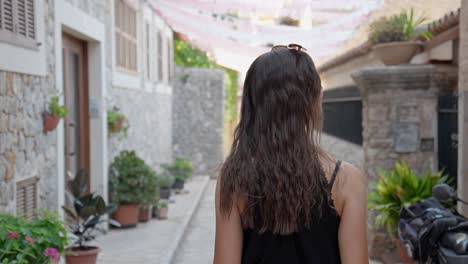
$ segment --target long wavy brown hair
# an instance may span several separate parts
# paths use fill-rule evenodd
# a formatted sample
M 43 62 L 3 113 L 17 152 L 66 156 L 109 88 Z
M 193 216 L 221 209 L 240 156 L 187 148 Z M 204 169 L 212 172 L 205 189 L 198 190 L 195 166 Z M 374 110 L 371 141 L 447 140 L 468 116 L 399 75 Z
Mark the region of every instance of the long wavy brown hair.
M 220 176 L 220 213 L 229 216 L 234 205 L 233 200 L 238 196 L 244 205 L 241 214 L 242 222 L 245 228 L 258 228 L 261 232 L 270 231 L 276 234 L 288 234 L 309 226 L 315 218 L 318 211 L 314 209 L 322 205 L 326 198 L 323 194 L 327 191 L 325 178 L 320 159 L 328 155 L 318 146 L 318 138 L 322 125 L 321 97 L 322 93 L 321 81 L 311 57 L 299 49 L 289 49 L 285 47 L 263 54 L 254 61 L 247 72 L 243 92 L 240 121 L 235 131 L 234 140 L 230 153 L 221 169 Z

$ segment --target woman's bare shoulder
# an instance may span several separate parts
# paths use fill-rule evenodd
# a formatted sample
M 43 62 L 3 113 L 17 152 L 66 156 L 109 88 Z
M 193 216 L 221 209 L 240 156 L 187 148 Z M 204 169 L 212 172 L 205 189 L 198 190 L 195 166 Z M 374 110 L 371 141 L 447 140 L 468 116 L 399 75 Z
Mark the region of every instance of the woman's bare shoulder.
M 337 179 L 338 188 L 342 194 L 344 199 L 356 196 L 361 196 L 366 193 L 367 186 L 365 174 L 359 168 L 354 165 L 347 162 L 342 162 L 340 170 L 338 174 Z

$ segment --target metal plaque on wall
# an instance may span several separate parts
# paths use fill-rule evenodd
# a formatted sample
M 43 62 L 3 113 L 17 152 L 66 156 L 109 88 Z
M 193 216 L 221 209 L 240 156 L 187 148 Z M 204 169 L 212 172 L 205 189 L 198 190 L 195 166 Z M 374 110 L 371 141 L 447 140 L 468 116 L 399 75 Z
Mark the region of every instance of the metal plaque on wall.
M 100 104 L 100 100 L 97 98 L 90 97 L 89 100 L 89 117 L 92 118 L 100 118 L 100 108 L 101 110 Z
M 419 133 L 419 125 L 416 123 L 397 123 L 394 127 L 394 132 L 395 152 L 400 153 L 407 153 L 414 152 L 418 151 L 420 146 Z

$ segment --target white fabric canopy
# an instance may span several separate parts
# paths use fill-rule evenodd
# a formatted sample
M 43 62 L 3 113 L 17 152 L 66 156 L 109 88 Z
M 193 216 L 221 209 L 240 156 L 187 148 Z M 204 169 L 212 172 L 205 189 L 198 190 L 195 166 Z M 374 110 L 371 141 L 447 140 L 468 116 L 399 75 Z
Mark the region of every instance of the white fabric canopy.
M 366 20 L 370 12 L 383 4 L 383 0 L 271 0 L 267 1 L 249 0 L 153 0 L 159 15 L 163 17 L 173 30 L 183 35 L 194 45 L 201 49 L 206 51 L 220 64 L 244 73 L 255 57 L 269 50 L 271 45 L 297 43 L 307 48 L 308 52 L 318 64 L 333 56 L 344 42 L 350 38 L 357 27 Z M 288 16 L 300 19 L 312 25 L 296 27 L 266 23 L 258 18 L 277 18 L 283 16 Z M 239 14 L 239 17 L 228 14 Z M 314 21 L 318 21 L 318 25 L 314 25 Z

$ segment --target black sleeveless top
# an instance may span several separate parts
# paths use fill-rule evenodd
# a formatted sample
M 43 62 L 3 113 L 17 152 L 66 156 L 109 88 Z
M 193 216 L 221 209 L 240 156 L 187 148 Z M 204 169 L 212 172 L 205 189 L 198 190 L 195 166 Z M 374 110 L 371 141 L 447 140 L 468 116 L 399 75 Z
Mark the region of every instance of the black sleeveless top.
M 242 264 L 341 264 L 339 249 L 338 238 L 338 230 L 340 221 L 340 217 L 334 207 L 332 198 L 328 196 L 331 191 L 342 161 L 338 161 L 330 181 L 327 186 L 329 193 L 324 194 L 326 197 L 325 201 L 330 200 L 331 204 L 324 202 L 321 208 L 321 217 L 307 228 L 305 228 L 295 233 L 284 235 L 278 235 L 268 231 L 261 234 L 257 228 L 243 230 L 243 239 Z

